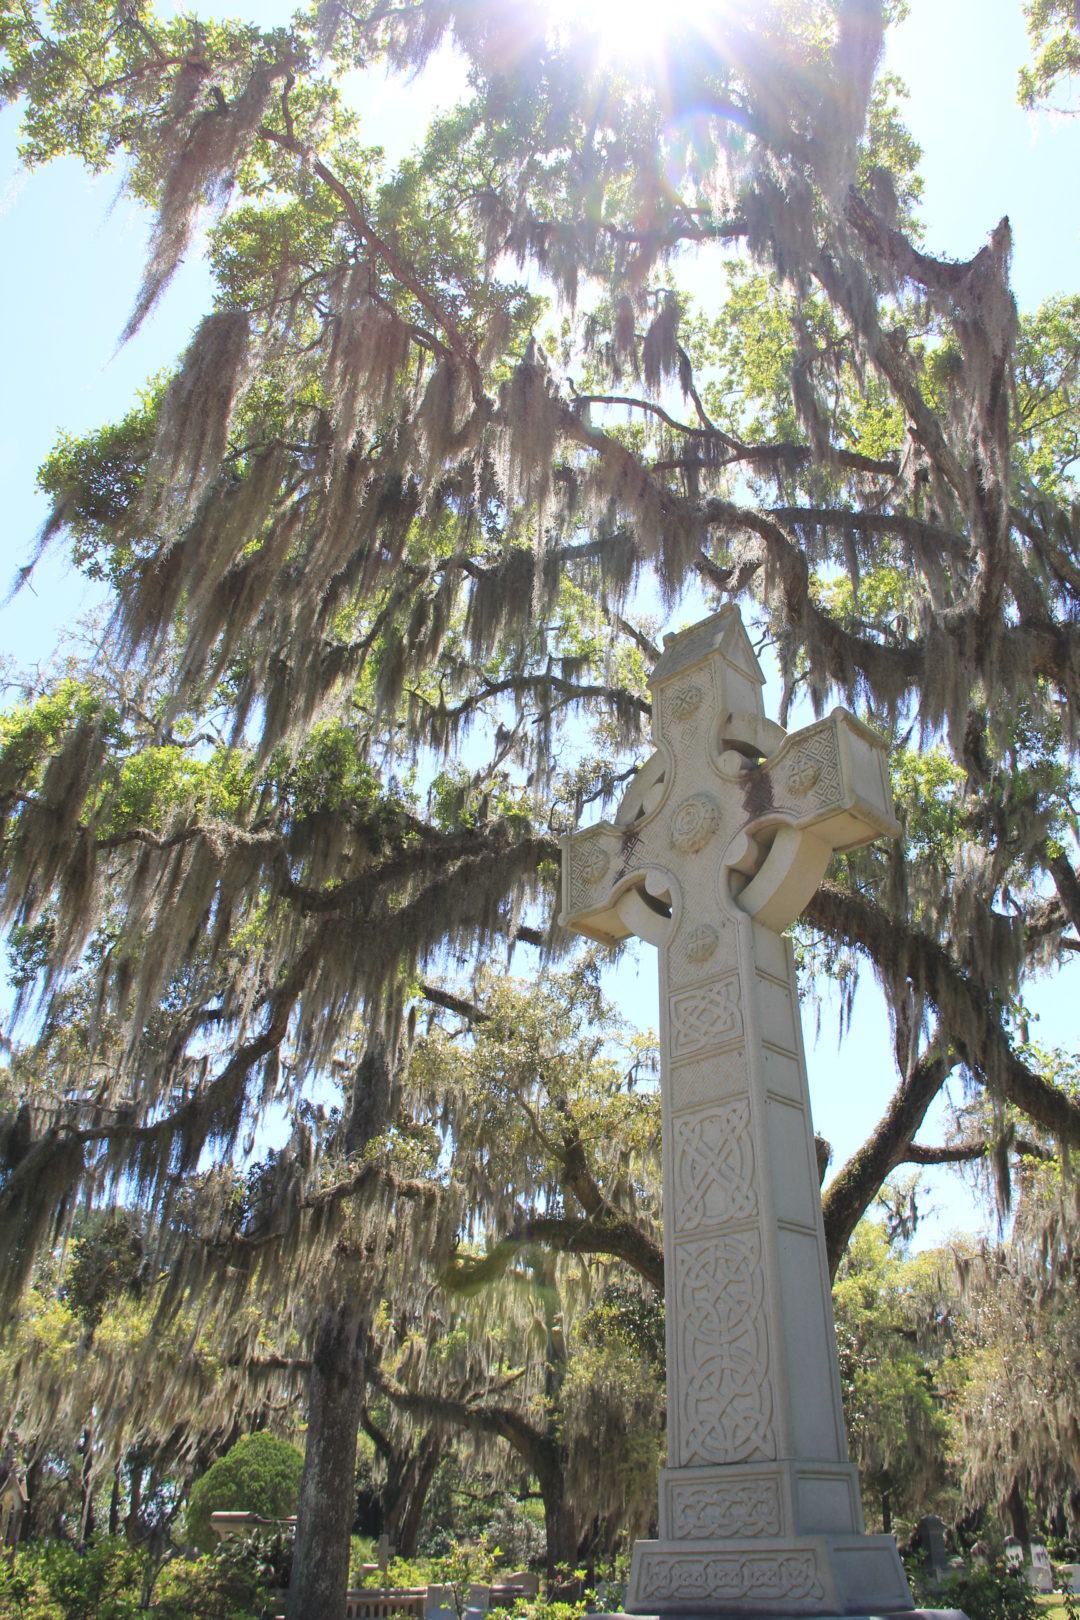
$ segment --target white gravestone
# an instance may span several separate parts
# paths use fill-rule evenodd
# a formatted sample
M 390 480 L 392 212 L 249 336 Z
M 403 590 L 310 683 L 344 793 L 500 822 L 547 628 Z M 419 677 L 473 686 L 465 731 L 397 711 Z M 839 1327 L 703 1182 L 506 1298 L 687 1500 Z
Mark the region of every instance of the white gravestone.
M 1031 1565 L 1028 1574 L 1029 1583 L 1041 1594 L 1050 1593 L 1054 1588 L 1052 1565 L 1047 1548 L 1042 1544 L 1031 1542 Z
M 856 1471 L 848 1460 L 792 949 L 781 935 L 814 893 L 833 852 L 897 834 L 881 739 L 843 710 L 791 736 L 764 717 L 761 671 L 736 608 L 731 607 L 667 640 L 651 680 L 655 752 L 631 783 L 615 818 L 564 839 L 562 925 L 608 943 L 635 934 L 659 947 L 669 1457 L 660 1478 L 659 1539 L 635 1544 L 627 1602 L 630 1612 L 847 1614 L 910 1610 L 913 1602 L 892 1536 L 865 1535 Z

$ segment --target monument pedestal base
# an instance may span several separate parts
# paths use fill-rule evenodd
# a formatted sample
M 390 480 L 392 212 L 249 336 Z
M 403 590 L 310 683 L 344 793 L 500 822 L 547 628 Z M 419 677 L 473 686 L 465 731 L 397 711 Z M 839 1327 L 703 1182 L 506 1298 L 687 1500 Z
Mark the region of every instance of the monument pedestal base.
M 632 1614 L 659 1613 L 808 1616 L 877 1615 L 912 1613 L 911 1591 L 892 1536 L 849 1534 L 746 1539 L 638 1541 L 634 1547 L 626 1609 Z
M 845 1615 L 822 1616 L 819 1620 L 967 1620 L 967 1616 L 960 1610 L 934 1610 L 910 1608 L 902 1611 L 889 1611 L 887 1615 L 883 1613 L 863 1613 L 857 1616 Z M 666 1620 L 667 1613 L 677 1613 L 680 1620 L 715 1620 L 716 1611 L 699 1609 L 657 1612 L 647 1615 L 630 1615 L 628 1611 L 594 1614 L 588 1620 Z M 772 1611 L 747 1610 L 739 1611 L 748 1616 L 753 1615 L 753 1620 L 789 1620 L 788 1615 Z

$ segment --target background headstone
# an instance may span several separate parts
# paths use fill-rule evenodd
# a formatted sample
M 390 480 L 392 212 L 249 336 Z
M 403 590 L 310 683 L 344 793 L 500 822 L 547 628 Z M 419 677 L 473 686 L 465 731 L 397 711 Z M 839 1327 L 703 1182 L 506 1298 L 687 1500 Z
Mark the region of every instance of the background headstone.
M 1046 1546 L 1040 1543 L 1031 1542 L 1031 1564 L 1027 1575 L 1035 1590 L 1044 1594 L 1052 1591 L 1054 1586 L 1052 1566 Z
M 939 1579 L 949 1572 L 949 1560 L 945 1542 L 944 1523 L 937 1514 L 929 1514 L 920 1519 L 917 1526 L 918 1540 L 926 1555 L 928 1570 L 931 1578 Z

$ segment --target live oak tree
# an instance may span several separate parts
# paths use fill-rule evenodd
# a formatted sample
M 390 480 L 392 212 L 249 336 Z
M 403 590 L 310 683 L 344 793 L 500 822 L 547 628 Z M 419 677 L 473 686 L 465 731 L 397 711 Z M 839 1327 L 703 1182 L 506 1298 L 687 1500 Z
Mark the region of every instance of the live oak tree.
M 485 1350 L 486 1389 L 477 1375 L 465 1398 L 452 1387 L 461 1377 L 454 1365 L 454 1334 L 435 1317 L 433 1338 L 415 1334 L 375 1374 L 376 1385 L 403 1413 L 459 1427 L 475 1439 L 504 1442 L 503 1468 L 515 1466 L 534 1479 L 544 1507 L 548 1575 L 576 1566 L 580 1555 L 609 1557 L 618 1539 L 644 1532 L 655 1514 L 655 1474 L 662 1452 L 663 1360 L 623 1328 L 618 1316 L 595 1307 L 606 1295 L 603 1278 L 592 1277 L 590 1265 L 534 1244 L 520 1244 L 498 1278 L 484 1282 L 469 1303 L 481 1312 L 478 1328 L 466 1329 L 467 1313 L 458 1313 L 459 1329 L 475 1355 L 485 1333 L 494 1341 Z
M 101 1533 L 124 1534 L 157 1565 L 192 1480 L 247 1427 L 295 1428 L 296 1401 L 282 1402 L 266 1382 L 253 1380 L 222 1351 L 226 1338 L 201 1326 L 193 1312 L 182 1312 L 163 1325 L 156 1310 L 157 1284 L 143 1276 L 136 1287 L 132 1279 L 130 1223 L 124 1217 L 93 1219 L 73 1241 L 63 1268 L 54 1254 L 43 1255 L 16 1311 L 9 1318 L 0 1357 L 0 1424 L 25 1468 L 34 1534 L 66 1535 L 80 1544 Z
M 960 1292 L 955 1314 L 961 1376 L 955 1405 L 962 1489 L 967 1502 L 977 1507 L 989 1504 L 1008 1515 L 1011 1531 L 1026 1543 L 1031 1537 L 1030 1508 L 1043 1524 L 1074 1537 L 1080 1524 L 1080 1490 L 1076 1487 L 1080 1462 L 1080 1415 L 1077 1410 L 1080 1279 L 1077 1264 L 1078 1201 L 1075 1183 L 1057 1163 L 1029 1160 L 1018 1179 L 1015 1220 L 1005 1242 L 957 1247 Z
M 0 1209 L 15 1280 L 72 1197 L 123 1185 L 168 1217 L 179 1179 L 207 1149 L 228 1157 L 275 1098 L 292 1104 L 370 1034 L 397 1036 L 409 979 L 450 945 L 464 954 L 547 927 L 558 857 L 552 835 L 613 794 L 644 748 L 655 635 L 639 604 L 738 598 L 775 648 L 790 703 L 845 700 L 890 737 L 905 843 L 838 861 L 808 909 L 808 948 L 833 966 L 869 960 L 894 1017 L 897 1081 L 880 1123 L 825 1196 L 832 1264 L 889 1170 L 952 1150 L 915 1141 L 931 1102 L 955 1071 L 992 1100 L 983 1152 L 1008 1157 L 1010 1108 L 1060 1145 L 1080 1140 L 1080 1104 L 1020 1041 L 1015 999 L 1025 977 L 1075 948 L 1080 914 L 1073 807 L 1079 662 L 1075 396 L 1080 306 L 1068 297 L 1021 316 L 1008 289 L 1009 221 L 966 263 L 928 255 L 919 244 L 917 155 L 878 66 L 886 10 L 875 0 L 786 0 L 675 18 L 644 62 L 624 63 L 530 4 L 320 5 L 271 30 L 102 4 L 9 9 L 0 25 L 3 97 L 21 101 L 27 161 L 73 152 L 95 169 L 117 164 L 156 222 L 132 329 L 160 296 L 203 221 L 216 298 L 177 366 L 118 423 L 59 447 L 40 475 L 54 506 L 42 543 L 66 539 L 115 599 L 106 669 L 50 687 L 5 721 L 0 767 L 1 898 L 27 977 L 54 1025 L 71 976 L 93 970 L 91 1029 L 110 1030 L 116 1063 L 73 1052 L 62 1084 L 11 1113 Z M 448 36 L 471 63 L 468 93 L 395 171 L 366 143 L 352 69 L 417 69 Z M 302 1132 L 267 1178 L 266 1204 L 303 1216 L 276 1226 L 287 1272 L 337 1198 L 309 1206 Z M 291 1610 L 334 1601 L 340 1558 L 325 1590 L 295 1582 Z M 589 737 L 583 763 L 558 770 L 568 724 Z M 429 795 L 409 786 L 410 760 L 426 783 L 441 753 L 450 761 Z
M 445 1275 L 452 1287 L 472 1289 L 497 1277 L 511 1265 L 518 1249 L 541 1246 L 580 1256 L 596 1255 L 623 1261 L 658 1294 L 664 1286 L 660 1226 L 659 1099 L 654 1088 L 657 1054 L 651 1040 L 628 1027 L 601 991 L 596 954 L 590 953 L 562 973 L 550 971 L 519 981 L 487 967 L 476 980 L 471 1001 L 458 999 L 417 1039 L 409 1069 L 409 1113 L 438 1125 L 453 1141 L 452 1171 L 461 1188 L 469 1218 L 467 1234 L 483 1251 L 455 1256 Z
M 545 1510 L 548 1567 L 575 1563 L 583 1542 L 622 1535 L 651 1511 L 662 1399 L 662 1351 L 623 1330 L 618 1312 L 590 1312 L 592 1297 L 612 1286 L 640 1302 L 640 1314 L 661 1318 L 662 1253 L 658 1239 L 659 1165 L 658 1097 L 647 1081 L 656 1055 L 638 1035 L 624 1030 L 598 990 L 595 962 L 588 958 L 570 971 L 524 982 L 482 972 L 469 999 L 429 983 L 419 988 L 428 1009 L 410 1052 L 397 1069 L 398 1112 L 386 1143 L 370 1143 L 364 1162 L 340 1158 L 341 1131 L 331 1126 L 320 1150 L 320 1187 L 300 1200 L 318 1206 L 359 1194 L 364 1177 L 386 1180 L 396 1206 L 408 1201 L 457 1226 L 461 1243 L 441 1261 L 433 1238 L 439 1219 L 407 1225 L 400 1207 L 387 1228 L 393 1263 L 358 1266 L 355 1255 L 370 1253 L 378 1228 L 355 1218 L 332 1224 L 328 1265 L 347 1279 L 360 1318 L 355 1377 L 318 1397 L 326 1425 L 351 1435 L 334 1468 L 319 1474 L 320 1487 L 348 1502 L 357 1418 L 379 1452 L 386 1478 L 386 1530 L 403 1553 L 413 1541 L 441 1452 L 464 1435 L 490 1470 L 534 1477 Z M 279 1247 L 254 1228 L 270 1297 L 283 1295 Z M 322 1283 L 311 1276 L 310 1244 L 299 1247 L 309 1292 L 321 1299 Z M 376 1089 L 370 1071 L 359 1097 Z M 407 1184 L 399 1172 L 404 1161 L 414 1174 Z M 637 1277 L 619 1281 L 620 1266 Z

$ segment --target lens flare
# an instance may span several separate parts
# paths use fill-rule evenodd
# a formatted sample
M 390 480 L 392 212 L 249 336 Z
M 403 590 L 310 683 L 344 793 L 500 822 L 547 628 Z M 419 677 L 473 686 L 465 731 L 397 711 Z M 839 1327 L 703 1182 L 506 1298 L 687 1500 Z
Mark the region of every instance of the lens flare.
M 597 62 L 615 66 L 647 62 L 662 53 L 671 35 L 682 31 L 689 26 L 696 28 L 723 7 L 687 0 L 671 0 L 659 7 L 651 0 L 539 0 L 540 7 L 549 17 L 553 32 L 561 43 L 593 56 Z

